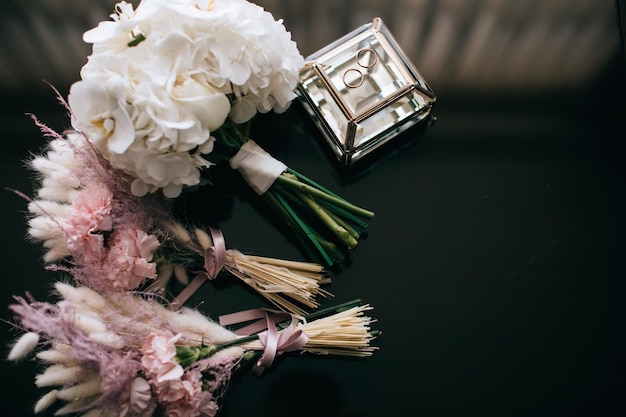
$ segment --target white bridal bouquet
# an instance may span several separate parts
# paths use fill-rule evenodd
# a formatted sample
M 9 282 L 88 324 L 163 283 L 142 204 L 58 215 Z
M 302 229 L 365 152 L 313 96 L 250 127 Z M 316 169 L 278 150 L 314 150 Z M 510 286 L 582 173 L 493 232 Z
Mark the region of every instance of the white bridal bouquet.
M 373 213 L 355 206 L 303 176 L 272 157 L 248 137 L 250 123 L 257 112 L 285 112 L 293 99 L 303 58 L 282 23 L 260 7 L 245 0 L 143 0 L 136 9 L 124 1 L 117 4 L 111 21 L 102 22 L 84 34 L 84 41 L 93 44 L 93 51 L 81 72 L 81 80 L 72 85 L 68 98 L 74 128 L 85 135 L 103 157 L 128 176 L 133 194 L 139 196 L 158 192 L 169 198 L 177 198 L 185 188 L 201 185 L 203 172 L 215 163 L 224 162 L 240 172 L 253 189 L 267 201 L 295 232 L 307 252 L 317 260 L 329 266 L 343 260 L 346 252 L 355 247 Z
M 59 134 L 33 118 L 49 141 L 42 154 L 34 155 L 28 165 L 38 179 L 33 197 L 14 191 L 28 201 L 28 238 L 43 243 L 45 268 L 64 273 L 64 281 L 54 283 L 56 302 L 39 301 L 29 296 L 15 297 L 13 326 L 21 332 L 8 356 L 15 361 L 34 356 L 44 369 L 35 379 L 36 386 L 49 391 L 35 404 L 35 413 L 53 408 L 55 415 L 77 414 L 86 417 L 215 417 L 223 393 L 234 371 L 248 366 L 256 375 L 271 366 L 276 356 L 293 351 L 366 357 L 377 349 L 370 344 L 380 333 L 371 329 L 370 306 L 358 300 L 323 309 L 316 296 L 333 296 L 321 286 L 331 282 L 326 268 L 342 259 L 346 250 L 354 246 L 373 213 L 360 209 L 275 160 L 247 136 L 255 113 L 286 110 L 292 100 L 302 59 L 284 26 L 263 9 L 244 0 L 144 0 L 135 8 L 128 2 L 117 3 L 112 19 L 85 33 L 84 39 L 93 44 L 93 52 L 81 73 L 81 80 L 72 85 L 67 101 L 59 99 L 69 112 L 73 129 Z M 205 170 L 220 162 L 239 170 L 251 187 L 267 200 L 326 265 L 247 255 L 228 247 L 220 229 L 195 225 L 176 216 L 175 203 L 185 190 L 202 184 Z M 184 304 L 205 281 L 220 277 L 224 271 L 257 291 L 274 307 L 228 314 L 215 321 Z

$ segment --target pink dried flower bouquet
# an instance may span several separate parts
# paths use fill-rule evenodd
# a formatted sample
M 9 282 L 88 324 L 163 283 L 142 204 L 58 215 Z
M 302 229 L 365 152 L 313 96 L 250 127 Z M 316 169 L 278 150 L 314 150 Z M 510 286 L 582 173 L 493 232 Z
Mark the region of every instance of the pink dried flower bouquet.
M 10 360 L 21 360 L 35 351 L 36 359 L 45 365 L 45 370 L 34 379 L 38 387 L 51 389 L 35 404 L 35 411 L 40 412 L 60 401 L 65 403 L 55 411 L 57 415 L 80 413 L 84 416 L 111 416 L 120 417 L 151 416 L 157 413 L 182 417 L 213 416 L 217 413 L 219 400 L 232 374 L 247 362 L 258 372 L 271 365 L 276 355 L 291 351 L 307 351 L 319 354 L 336 354 L 362 357 L 371 355 L 376 349 L 369 344 L 378 334 L 371 329 L 372 319 L 364 314 L 372 308 L 357 302 L 317 313 L 305 322 L 292 316 L 285 320 L 282 313 L 276 316 L 262 310 L 265 325 L 248 336 L 241 336 L 206 317 L 196 310 L 185 308 L 175 311 L 165 307 L 156 300 L 128 292 L 114 292 L 102 295 L 86 287 L 78 287 L 59 282 L 54 286 L 61 300 L 54 304 L 16 297 L 17 304 L 10 306 L 16 316 L 16 326 L 24 332 L 14 345 L 9 355 Z

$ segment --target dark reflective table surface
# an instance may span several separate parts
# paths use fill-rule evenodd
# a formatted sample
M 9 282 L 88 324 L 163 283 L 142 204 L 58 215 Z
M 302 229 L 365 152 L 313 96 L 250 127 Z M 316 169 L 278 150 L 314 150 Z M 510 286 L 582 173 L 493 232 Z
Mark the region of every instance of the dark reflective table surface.
M 276 157 L 352 201 L 377 212 L 366 234 L 347 262 L 335 270 L 330 288 L 336 297 L 325 305 L 361 298 L 372 305 L 382 334 L 375 342 L 381 349 L 365 361 L 286 354 L 261 378 L 241 373 L 233 380 L 223 401 L 221 416 L 313 416 L 454 415 L 612 415 L 625 410 L 625 279 L 626 193 L 622 142 L 624 134 L 622 94 L 606 87 L 602 97 L 547 97 L 472 100 L 440 96 L 436 109 L 437 122 L 410 145 L 350 182 L 336 171 L 319 147 L 324 145 L 297 102 L 284 116 L 266 115 L 257 119 L 253 135 Z M 235 172 L 216 170 L 221 186 L 214 190 L 202 190 L 189 197 L 190 217 L 217 224 L 223 229 L 229 246 L 248 253 L 292 259 L 304 259 L 281 225 L 275 222 Z M 56 274 L 42 270 L 40 247 L 25 241 L 24 201 L 6 190 L 2 199 L 2 253 L 4 257 L 2 305 L 10 304 L 12 294 L 45 297 Z M 32 185 L 22 162 L 44 142 L 36 128 L 24 114 L 14 114 L 8 122 L 1 168 L 3 186 L 30 192 Z M 2 361 L 2 407 L 13 415 L 27 415 L 40 393 L 33 384 L 36 367 L 30 363 L 16 365 Z M 227 279 L 219 284 L 206 284 L 190 302 L 211 316 L 265 305 L 262 299 Z M 69 125 L 51 99 L 51 105 L 20 103 L 19 112 L 41 110 L 40 119 L 58 129 Z M 7 346 L 12 329 L 3 323 L 3 346 Z M 10 312 L 5 308 L 3 318 L 10 319 Z
M 599 82 L 557 94 L 441 94 L 435 106 L 436 123 L 424 132 L 408 131 L 400 139 L 404 146 L 386 158 L 370 162 L 374 168 L 349 177 L 337 171 L 325 152 L 321 137 L 297 102 L 285 115 L 259 115 L 253 131 L 254 138 L 278 159 L 355 203 L 377 212 L 368 232 L 348 260 L 333 271 L 332 300 L 322 301 L 325 306 L 358 298 L 370 303 L 382 334 L 374 343 L 381 349 L 365 360 L 285 354 L 261 379 L 247 373 L 237 374 L 228 388 L 219 417 L 288 416 L 368 417 L 417 415 L 426 416 L 617 416 L 626 414 L 626 221 L 624 63 L 619 59 Z M 281 224 L 275 222 L 235 172 L 218 168 L 219 188 L 201 190 L 189 197 L 189 217 L 221 226 L 230 247 L 248 253 L 290 259 L 305 259 Z M 25 113 L 34 113 L 57 131 L 70 125 L 51 93 L 43 96 L 6 95 L 1 116 L 4 149 L 0 154 L 1 186 L 31 192 L 33 183 L 23 162 L 45 142 Z M 57 274 L 43 270 L 40 247 L 25 240 L 24 200 L 9 191 L 2 191 L 2 283 L 0 317 L 9 321 L 12 296 L 29 292 L 39 299 L 46 297 Z M 28 362 L 17 365 L 0 360 L 2 380 L 0 407 L 4 416 L 28 416 L 42 392 L 34 388 L 35 364 Z M 231 280 L 207 284 L 189 302 L 212 316 L 266 305 L 262 299 Z M 15 332 L 2 323 L 3 357 Z

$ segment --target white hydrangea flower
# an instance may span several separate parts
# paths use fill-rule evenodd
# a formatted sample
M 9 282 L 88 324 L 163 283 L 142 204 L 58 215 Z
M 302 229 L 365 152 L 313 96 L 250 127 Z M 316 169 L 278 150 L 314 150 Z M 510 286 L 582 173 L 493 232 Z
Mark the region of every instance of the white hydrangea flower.
M 90 140 L 113 165 L 133 177 L 132 190 L 137 196 L 161 190 L 168 197 L 177 197 L 184 187 L 200 183 L 200 170 L 210 165 L 205 156 L 214 149 L 211 133 L 220 128 L 228 116 L 236 123 L 248 122 L 257 112 L 285 111 L 294 98 L 299 68 L 305 63 L 285 27 L 261 7 L 243 0 L 144 0 L 136 8 L 125 2 L 118 3 L 111 21 L 102 23 L 84 34 L 84 40 L 93 44 L 92 54 L 81 71 L 81 80 L 72 86 L 68 100 L 73 113 L 73 127 L 87 134 Z
M 181 193 L 183 186 L 190 186 L 197 185 L 200 181 L 199 169 L 210 166 L 209 162 L 202 158 L 202 153 L 177 152 L 161 153 L 143 148 L 131 148 L 128 152 L 117 157 L 115 161 L 126 171 L 133 171 L 137 172 L 137 177 L 131 184 L 133 194 L 140 196 L 150 193 L 162 188 L 165 196 L 171 198 L 175 198 Z
M 115 5 L 115 13 L 109 15 L 113 21 L 104 21 L 99 23 L 97 27 L 88 31 L 83 34 L 83 40 L 88 43 L 97 44 L 103 42 L 109 42 L 109 48 L 113 43 L 117 43 L 122 49 L 138 35 L 141 33 L 139 27 L 142 22 L 150 17 L 160 9 L 157 7 L 153 7 L 151 2 L 145 2 L 141 4 L 137 11 L 134 10 L 133 5 L 125 1 L 121 1 Z
M 123 153 L 128 149 L 135 139 L 135 130 L 127 110 L 126 97 L 126 90 L 120 77 L 111 77 L 103 83 L 99 83 L 88 81 L 82 81 L 72 84 L 68 100 L 73 112 L 72 123 L 74 128 L 86 134 L 94 144 L 100 148 L 112 153 L 119 154 Z

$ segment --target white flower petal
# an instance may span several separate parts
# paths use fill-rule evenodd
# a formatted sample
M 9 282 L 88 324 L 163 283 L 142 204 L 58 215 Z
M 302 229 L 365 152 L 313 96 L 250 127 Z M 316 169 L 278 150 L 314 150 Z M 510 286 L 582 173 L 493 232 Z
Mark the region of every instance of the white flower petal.
M 182 185 L 180 184 L 176 184 L 170 183 L 163 188 L 163 193 L 165 197 L 170 198 L 174 198 L 178 197 L 181 193 L 182 191 Z
M 95 43 L 104 41 L 109 39 L 118 33 L 120 29 L 118 22 L 111 22 L 107 21 L 105 22 L 101 22 L 97 27 L 87 31 L 83 35 L 83 41 L 87 43 Z
M 251 102 L 244 100 L 237 100 L 233 105 L 231 110 L 230 115 L 234 122 L 239 124 L 244 123 L 250 120 L 256 113 L 256 107 Z
M 110 151 L 119 154 L 124 153 L 132 144 L 135 138 L 135 132 L 133 123 L 125 109 L 120 107 L 112 112 L 114 123 L 114 130 L 108 141 L 108 147 Z
M 131 184 L 131 191 L 133 195 L 140 197 L 145 195 L 149 192 L 149 188 L 148 187 L 144 182 L 139 179 L 135 179 Z

